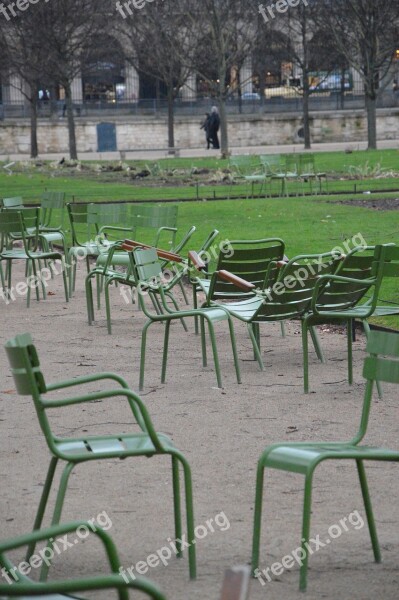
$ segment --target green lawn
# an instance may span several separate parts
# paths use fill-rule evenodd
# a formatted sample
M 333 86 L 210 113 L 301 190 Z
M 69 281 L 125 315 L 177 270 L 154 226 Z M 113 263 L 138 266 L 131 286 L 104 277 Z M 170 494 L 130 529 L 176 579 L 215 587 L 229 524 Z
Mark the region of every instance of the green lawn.
M 347 240 L 363 238 L 369 244 L 399 242 L 399 222 L 397 210 L 383 210 L 340 204 L 337 200 L 370 199 L 369 195 L 357 194 L 336 195 L 313 197 L 300 195 L 287 198 L 264 198 L 224 200 L 216 199 L 228 195 L 229 185 L 194 185 L 178 181 L 173 185 L 170 180 L 185 178 L 179 173 L 169 176 L 165 183 L 165 174 L 171 169 L 209 168 L 215 170 L 226 167 L 227 163 L 214 158 L 193 160 L 176 158 L 157 162 L 161 164 L 149 167 L 159 175 L 150 181 L 145 179 L 126 182 L 119 174 L 91 173 L 87 175 L 85 171 L 72 175 L 67 168 L 61 173 L 51 173 L 47 167 L 42 172 L 22 171 L 12 175 L 0 174 L 1 197 L 22 195 L 25 201 L 39 201 L 42 191 L 46 189 L 66 191 L 69 202 L 73 198 L 80 201 L 112 200 L 151 201 L 192 199 L 192 202 L 179 202 L 179 233 L 185 232 L 192 224 L 198 228 L 191 246 L 199 247 L 206 236 L 214 228 L 220 229 L 221 239 L 251 239 L 276 236 L 284 239 L 289 257 L 306 252 L 319 253 L 341 245 Z M 349 165 L 361 166 L 365 174 L 371 173 L 378 163 L 387 168 L 396 171 L 399 155 L 396 150 L 346 153 L 318 153 L 317 158 L 318 170 L 326 170 L 334 176 L 329 186 L 330 191 L 337 190 L 338 184 L 351 184 L 364 185 L 367 192 L 387 181 L 369 177 L 362 181 L 339 181 L 339 174 L 346 171 Z M 383 290 L 383 298 L 399 301 L 398 283 L 389 282 Z M 373 195 L 373 203 L 386 198 L 398 198 L 398 193 L 380 193 Z M 233 186 L 234 194 L 241 192 L 246 197 L 247 186 Z M 152 234 L 143 234 L 143 241 L 151 241 Z M 140 169 L 144 164 L 133 163 Z M 399 329 L 399 318 L 394 325 Z M 397 185 L 396 180 L 392 178 L 392 185 Z M 122 180 L 115 180 L 117 174 Z

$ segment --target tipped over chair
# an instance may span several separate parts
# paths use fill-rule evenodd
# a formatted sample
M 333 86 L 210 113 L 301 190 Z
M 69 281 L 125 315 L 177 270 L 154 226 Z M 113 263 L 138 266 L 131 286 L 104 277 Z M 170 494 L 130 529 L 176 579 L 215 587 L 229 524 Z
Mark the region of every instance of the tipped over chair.
M 317 467 L 326 460 L 353 460 L 356 466 L 369 530 L 374 558 L 378 564 L 381 560 L 381 554 L 365 470 L 364 461 L 368 460 L 382 463 L 392 461 L 399 462 L 399 450 L 393 450 L 382 447 L 365 445 L 361 443 L 367 432 L 372 402 L 373 387 L 376 381 L 381 381 L 399 385 L 399 335 L 395 333 L 387 333 L 372 331 L 369 336 L 367 347 L 368 356 L 364 362 L 363 375 L 366 381 L 366 386 L 361 416 L 358 431 L 351 440 L 339 442 L 282 442 L 268 446 L 261 455 L 257 468 L 252 556 L 252 566 L 255 576 L 259 565 L 259 550 L 261 533 L 264 480 L 265 469 L 276 469 L 304 475 L 304 490 L 301 545 L 302 556 L 300 570 L 300 590 L 305 591 L 307 584 L 308 557 L 308 544 L 311 532 L 310 527 L 312 508 L 312 497 L 313 477 Z M 396 414 L 392 412 L 391 426 L 396 428 Z M 356 561 L 356 552 L 352 552 L 352 561 Z M 333 490 L 337 485 L 330 480 Z M 340 472 L 336 471 L 337 483 Z M 387 405 L 386 412 L 391 409 Z M 380 470 L 385 467 L 381 463 Z
M 130 389 L 123 378 L 113 373 L 102 373 L 84 376 L 52 384 L 47 384 L 40 368 L 40 363 L 36 349 L 29 334 L 22 334 L 8 341 L 5 347 L 17 390 L 20 395 L 32 397 L 34 406 L 51 455 L 50 463 L 40 502 L 38 507 L 33 529 L 35 531 L 41 528 L 55 473 L 59 460 L 65 464 L 63 469 L 54 507 L 51 525 L 56 525 L 60 522 L 64 500 L 70 476 L 74 468 L 79 464 L 96 460 L 125 459 L 132 457 L 152 457 L 158 455 L 171 457 L 175 526 L 175 538 L 182 538 L 182 527 L 180 489 L 180 467 L 184 474 L 187 527 L 188 540 L 194 540 L 194 518 L 191 473 L 190 467 L 184 456 L 166 435 L 155 431 L 149 414 L 143 401 Z M 101 400 L 119 398 L 125 398 L 131 410 L 133 423 L 137 424 L 140 431 L 110 435 L 92 435 L 61 437 L 52 432 L 47 412 L 51 410 Z M 76 386 L 80 387 L 93 382 L 106 383 L 105 390 L 84 393 L 80 390 L 77 395 L 56 394 L 53 398 L 51 392 L 66 390 Z M 191 544 L 188 550 L 190 578 L 196 577 L 195 545 Z M 27 560 L 34 552 L 37 539 L 33 537 L 28 549 Z M 49 565 L 43 564 L 41 576 L 45 580 Z M 181 543 L 177 543 L 178 556 L 182 555 Z

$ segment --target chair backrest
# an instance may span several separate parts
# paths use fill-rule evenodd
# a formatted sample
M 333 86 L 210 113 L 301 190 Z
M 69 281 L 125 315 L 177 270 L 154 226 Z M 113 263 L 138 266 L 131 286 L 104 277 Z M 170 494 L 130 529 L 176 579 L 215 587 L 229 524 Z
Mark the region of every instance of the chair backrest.
M 265 293 L 265 301 L 259 307 L 253 318 L 254 321 L 261 321 L 282 320 L 299 317 L 309 310 L 315 287 L 321 275 L 327 275 L 334 272 L 339 259 L 338 255 L 332 252 L 315 255 L 300 255 L 292 259 L 282 267 L 276 281 Z
M 355 248 L 339 263 L 336 271 L 336 275 L 347 278 L 355 279 L 359 282 L 352 282 L 332 281 L 322 291 L 317 300 L 317 306 L 322 306 L 324 310 L 346 310 L 358 304 L 372 287 L 377 271 L 380 252 L 380 247 L 370 246 L 372 247 L 359 247 Z
M 71 228 L 72 242 L 72 246 L 81 246 L 91 237 L 90 234 L 88 222 L 88 204 L 67 203 L 67 210 Z M 84 229 L 84 233 L 82 233 L 82 228 Z M 98 232 L 97 228 L 96 235 Z
M 259 288 L 263 287 L 271 261 L 277 262 L 283 259 L 285 246 L 283 241 L 279 238 L 268 238 L 259 240 L 235 240 L 222 242 L 217 262 L 216 271 L 226 270 L 254 284 Z M 217 279 L 213 289 L 212 299 L 227 299 L 243 297 L 243 292 L 233 284 Z
M 288 154 L 284 156 L 285 165 L 285 169 L 286 173 L 291 173 L 298 174 L 300 169 L 300 156 L 297 154 L 292 153 L 294 154 Z
M 253 155 L 241 155 L 235 156 L 230 157 L 229 162 L 230 167 L 236 175 L 243 176 L 247 175 L 252 173 L 256 165 L 255 160 Z
M 310 153 L 305 153 L 307 154 L 300 154 L 299 157 L 299 174 L 306 174 L 315 175 L 315 159 L 314 155 Z
M 135 239 L 140 239 L 140 241 L 145 241 L 157 247 L 162 247 L 160 240 L 162 233 L 168 231 L 168 242 L 171 241 L 171 246 L 174 247 L 178 214 L 178 206 L 169 204 L 130 204 L 128 210 L 128 221 L 133 230 L 133 235 Z M 152 230 L 151 234 L 151 239 L 141 239 L 142 233 L 138 234 L 138 229 Z
M 15 336 L 5 344 L 5 349 L 18 394 L 32 397 L 38 417 L 41 428 L 50 447 L 53 438 L 50 426 L 46 416 L 43 403 L 40 395 L 46 393 L 46 384 L 40 368 L 40 363 L 38 355 L 30 334 L 26 333 Z
M 3 208 L 23 208 L 24 206 L 22 197 L 10 197 L 6 198 L 2 198 L 2 204 Z
M 359 430 L 352 443 L 356 444 L 360 442 L 367 432 L 370 412 L 373 388 L 375 382 L 384 382 L 394 384 L 399 384 L 399 334 L 395 332 L 385 332 L 371 330 L 368 336 L 366 351 L 370 354 L 364 359 L 363 376 L 367 381 Z
M 260 161 L 264 168 L 265 175 L 270 176 L 274 176 L 278 174 L 282 175 L 285 170 L 283 163 L 282 165 L 282 160 L 281 155 L 278 154 L 274 155 L 260 155 Z
M 33 247 L 36 248 L 38 243 L 38 236 L 40 208 L 24 208 L 19 210 L 13 209 L 4 210 L 0 212 L 0 227 L 1 241 L 0 246 L 2 253 L 6 247 L 10 239 L 18 239 L 23 241 L 25 251 L 29 256 L 30 250 L 27 241 L 27 229 L 29 229 L 29 235 L 33 242 Z
M 63 221 L 65 202 L 65 192 L 46 191 L 42 193 L 41 204 L 42 211 L 41 220 L 41 227 L 50 227 L 54 216 L 54 211 L 57 211 L 60 217 L 59 222 L 56 224 L 62 229 L 64 221 Z M 53 223 L 54 227 L 56 225 Z

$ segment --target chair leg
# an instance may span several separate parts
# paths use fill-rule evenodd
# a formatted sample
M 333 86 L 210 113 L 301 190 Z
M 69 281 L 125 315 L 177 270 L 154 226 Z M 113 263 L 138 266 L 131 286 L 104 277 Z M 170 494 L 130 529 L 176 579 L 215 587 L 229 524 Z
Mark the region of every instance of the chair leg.
M 168 319 L 165 324 L 164 340 L 163 355 L 162 362 L 161 383 L 165 383 L 166 376 L 167 358 L 168 354 L 169 338 L 171 321 L 172 320 Z
M 174 511 L 175 531 L 175 540 L 181 540 L 182 534 L 181 511 L 180 489 L 179 466 L 179 462 L 177 458 L 172 455 L 172 466 L 173 488 Z M 176 543 L 177 553 L 177 557 L 180 558 L 182 557 L 182 546 L 181 541 Z
M 303 364 L 304 391 L 304 393 L 309 393 L 309 371 L 308 348 L 308 327 L 307 323 L 305 319 L 301 320 L 302 340 Z
M 207 354 L 206 345 L 205 330 L 204 317 L 200 316 L 202 317 L 199 317 L 200 323 L 201 341 L 202 359 L 203 367 L 207 367 Z
M 370 327 L 367 321 L 365 320 L 362 321 L 366 337 L 366 339 L 368 339 L 370 332 Z M 379 380 L 376 380 L 376 385 L 379 398 L 380 399 L 384 398 L 383 397 L 383 394 L 381 384 Z
M 316 327 L 312 326 L 308 328 L 312 339 L 315 351 L 318 358 L 324 365 L 326 363 L 325 358 L 321 348 L 319 339 Z
M 285 325 L 284 321 L 280 321 L 281 335 L 284 339 L 286 336 Z
M 347 320 L 347 351 L 348 373 L 348 381 L 351 386 L 353 383 L 353 364 L 352 341 L 352 319 Z
M 196 283 L 192 285 L 193 299 L 193 308 L 196 309 L 198 308 L 197 291 Z M 195 335 L 199 335 L 198 318 L 196 315 L 194 318 L 194 323 Z
M 248 330 L 253 347 L 255 357 L 258 362 L 261 371 L 265 370 L 264 369 L 264 366 L 259 348 L 256 339 L 256 337 L 253 330 L 252 323 L 249 323 L 247 327 L 248 327 Z
M 62 271 L 63 279 L 65 298 L 66 302 L 69 302 L 68 287 L 68 280 L 66 270 L 66 265 L 65 260 L 61 255 L 61 259 Z
M 305 591 L 307 586 L 308 553 L 308 546 L 310 530 L 311 508 L 313 470 L 305 476 L 304 502 L 303 505 L 303 516 L 301 545 L 302 553 L 302 563 L 300 567 L 300 582 L 299 587 L 300 591 Z
M 75 465 L 76 464 L 68 462 L 65 467 L 62 474 L 56 499 L 51 525 L 56 525 L 60 522 L 64 500 L 67 488 L 69 477 Z M 49 558 L 46 563 L 44 561 L 40 573 L 40 582 L 46 581 L 49 568 L 51 561 Z M 48 545 L 47 547 L 51 548 L 53 544 L 52 545 L 52 541 L 48 540 Z
M 228 322 L 229 326 L 230 336 L 232 347 L 234 361 L 236 373 L 237 381 L 240 385 L 241 381 L 240 370 L 237 350 L 236 343 L 236 339 L 232 319 L 229 318 Z
M 111 311 L 110 300 L 109 291 L 109 287 L 112 282 L 112 280 L 110 279 L 106 279 L 104 284 L 104 288 L 105 304 L 106 310 L 107 330 L 109 335 L 113 334 L 112 333 Z
M 252 550 L 252 570 L 253 576 L 255 571 L 259 566 L 259 551 L 260 545 L 261 525 L 264 479 L 264 469 L 262 456 L 258 463 L 257 469 L 255 498 L 254 519 L 253 531 Z
M 91 325 L 94 320 L 94 310 L 93 299 L 92 280 L 91 282 L 92 277 L 90 273 L 86 278 L 85 280 L 85 284 L 86 300 L 87 308 L 88 324 Z
M 356 462 L 359 478 L 363 498 L 371 540 L 373 550 L 374 558 L 377 563 L 381 563 L 381 553 L 374 518 L 371 501 L 369 493 L 365 469 L 362 460 L 356 460 Z
M 49 466 L 41 496 L 35 519 L 33 527 L 33 531 L 39 530 L 41 527 L 50 492 L 56 469 L 58 462 L 58 457 L 52 457 Z M 26 561 L 29 561 L 34 552 L 36 546 L 36 542 L 31 542 L 27 548 L 26 557 Z
M 213 353 L 217 382 L 219 388 L 223 388 L 222 383 L 218 353 L 217 349 L 214 329 L 213 324 L 209 319 L 207 319 L 208 323 L 209 332 Z
M 182 281 L 180 279 L 179 284 L 179 286 L 182 292 L 184 300 L 186 305 L 189 305 L 189 303 L 188 299 L 187 294 Z
M 144 381 L 145 359 L 146 345 L 147 330 L 153 321 L 149 320 L 145 324 L 142 331 L 141 352 L 140 364 L 139 387 L 140 392 L 143 389 Z
M 171 291 L 170 291 L 165 294 L 170 298 L 170 299 L 172 302 L 174 307 L 177 312 L 179 311 L 179 307 L 178 304 Z M 183 327 L 186 332 L 188 332 L 188 329 L 186 324 L 184 318 L 180 318 L 180 322 L 181 322 Z
M 190 545 L 188 549 L 190 579 L 196 579 L 196 551 L 194 525 L 194 514 L 191 470 L 189 465 L 183 455 L 179 455 L 178 457 L 183 467 L 185 487 L 186 512 L 187 524 L 187 534 Z

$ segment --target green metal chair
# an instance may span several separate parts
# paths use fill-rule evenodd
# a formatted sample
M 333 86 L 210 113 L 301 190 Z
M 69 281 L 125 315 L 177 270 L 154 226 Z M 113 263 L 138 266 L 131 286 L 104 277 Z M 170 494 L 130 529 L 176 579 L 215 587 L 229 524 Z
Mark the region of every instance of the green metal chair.
M 374 331 L 370 333 L 367 345 L 367 351 L 370 355 L 364 360 L 363 376 L 367 381 L 360 424 L 357 434 L 348 442 L 282 442 L 266 447 L 259 460 L 257 470 L 253 536 L 252 559 L 252 569 L 257 570 L 259 563 L 259 549 L 261 532 L 264 474 L 266 468 L 277 469 L 301 474 L 305 476 L 301 546 L 303 559 L 300 569 L 300 590 L 304 591 L 307 585 L 308 553 L 307 545 L 309 541 L 313 477 L 316 467 L 325 460 L 344 460 L 353 459 L 356 463 L 371 540 L 374 558 L 377 563 L 382 560 L 364 466 L 364 460 L 383 461 L 399 461 L 399 451 L 378 447 L 372 447 L 360 444 L 367 432 L 374 384 L 377 380 L 386 382 L 399 384 L 399 337 L 397 333 L 384 333 Z
M 5 346 L 18 394 L 32 396 L 41 428 L 52 456 L 33 528 L 34 532 L 41 527 L 57 465 L 60 460 L 66 463 L 62 473 L 54 507 L 51 525 L 57 525 L 61 518 L 62 509 L 70 475 L 76 465 L 94 460 L 118 458 L 122 460 L 131 457 L 165 455 L 171 456 L 174 500 L 175 537 L 181 539 L 182 529 L 180 494 L 180 465 L 184 474 L 187 527 L 188 540 L 194 540 L 194 520 L 191 473 L 190 466 L 182 453 L 177 449 L 166 435 L 155 432 L 151 419 L 143 402 L 128 386 L 125 380 L 116 374 L 104 372 L 47 385 L 41 370 L 37 352 L 29 334 L 22 334 L 8 341 Z M 135 420 L 141 431 L 130 433 L 77 437 L 58 437 L 52 431 L 47 414 L 47 410 L 124 396 L 128 402 Z M 108 384 L 104 390 L 60 398 L 58 394 L 56 399 L 48 398 L 51 392 L 102 381 Z M 195 545 L 191 544 L 188 550 L 190 578 L 195 578 L 196 572 Z M 28 547 L 27 560 L 34 553 L 36 539 Z M 42 580 L 46 577 L 48 569 L 47 565 L 42 566 Z M 182 555 L 181 543 L 178 547 L 178 556 Z
M 280 238 L 266 238 L 257 240 L 228 240 L 220 244 L 220 249 L 216 265 L 215 272 L 226 270 L 254 284 L 258 288 L 262 287 L 271 262 L 283 260 L 284 256 L 285 244 Z M 198 306 L 197 292 L 201 291 L 205 293 L 207 303 L 242 299 L 253 296 L 253 292 L 245 292 L 232 283 L 215 278 L 211 289 L 212 272 L 207 270 L 202 273 L 203 277 L 195 279 L 193 283 L 193 298 L 194 308 Z
M 280 195 L 283 196 L 285 192 L 285 168 L 282 159 L 280 155 L 260 155 L 260 161 L 263 167 L 265 176 L 266 178 L 266 182 L 269 182 L 269 196 L 272 197 L 272 185 L 275 180 L 281 184 L 280 189 Z
M 65 192 L 46 191 L 42 193 L 41 204 L 41 221 L 39 226 L 40 238 L 44 250 L 48 251 L 52 249 L 54 243 L 61 243 L 66 258 L 68 253 L 64 228 Z M 54 222 L 57 216 L 57 224 Z
M 377 308 L 378 299 L 382 281 L 385 275 L 394 271 L 399 272 L 399 253 L 397 247 L 388 245 L 380 245 L 371 247 L 361 247 L 353 250 L 343 262 L 336 274 L 322 276 L 316 286 L 308 314 L 304 316 L 302 333 L 303 337 L 304 365 L 304 382 L 305 392 L 309 391 L 309 380 L 307 350 L 308 345 L 307 334 L 309 327 L 325 323 L 344 323 L 347 327 L 347 347 L 348 379 L 349 383 L 353 384 L 352 331 L 352 326 L 355 319 L 362 321 L 367 336 L 369 332 L 367 319 L 373 316 Z M 367 298 L 368 293 L 371 297 Z
M 68 300 L 68 290 L 65 259 L 59 251 L 42 251 L 38 250 L 40 236 L 39 231 L 39 208 L 25 208 L 21 210 L 12 210 L 0 211 L 0 266 L 3 261 L 7 262 L 8 282 L 8 290 L 11 290 L 12 262 L 16 260 L 26 261 L 27 290 L 22 282 L 16 285 L 21 285 L 21 294 L 23 286 L 27 297 L 27 306 L 30 307 L 30 300 L 31 286 L 29 282 L 32 276 L 34 278 L 37 300 L 40 300 L 39 285 L 40 281 L 44 300 L 46 296 L 44 282 L 39 276 L 41 269 L 41 260 L 47 260 L 52 261 L 59 260 L 61 264 L 66 303 Z M 10 235 L 22 241 L 22 248 L 14 247 L 10 241 Z M 3 272 L 1 267 L 1 279 L 4 293 L 5 284 Z
M 145 578 L 139 578 L 126 582 L 120 573 L 121 565 L 116 548 L 111 538 L 104 530 L 99 527 L 92 531 L 89 523 L 80 521 L 56 526 L 0 542 L 0 567 L 3 577 L 0 581 L 0 599 L 7 600 L 17 597 L 27 600 L 41 599 L 56 600 L 66 600 L 70 599 L 83 600 L 81 596 L 75 596 L 75 592 L 91 592 L 95 590 L 116 590 L 118 600 L 129 600 L 129 589 L 136 590 L 145 594 L 154 600 L 167 600 L 155 585 Z M 20 572 L 7 557 L 7 553 L 24 546 L 35 544 L 40 541 L 52 539 L 74 533 L 80 527 L 85 527 L 89 533 L 98 537 L 104 546 L 111 573 L 106 575 L 100 575 L 81 578 L 74 578 L 63 580 L 41 582 L 35 581 Z M 3 583 L 6 574 L 7 583 Z
M 304 189 L 305 183 L 309 183 L 310 193 L 312 193 L 312 181 L 317 182 L 316 192 L 317 194 L 317 189 L 321 194 L 322 188 L 322 179 L 325 179 L 327 186 L 327 174 L 323 172 L 318 172 L 316 169 L 315 158 L 314 154 L 310 153 L 304 154 L 299 154 L 299 176 L 302 182 L 303 192 L 304 194 Z
M 207 322 L 211 341 L 218 387 L 222 388 L 222 382 L 214 329 L 214 323 L 227 320 L 229 328 L 237 379 L 240 384 L 240 374 L 233 325 L 229 314 L 221 307 L 214 307 L 186 310 L 172 310 L 167 301 L 167 294 L 170 288 L 176 284 L 179 277 L 183 276 L 184 270 L 177 274 L 166 284 L 163 279 L 162 266 L 158 258 L 156 249 L 152 248 L 148 249 L 137 248 L 132 251 L 134 263 L 134 271 L 140 307 L 148 319 L 143 328 L 142 333 L 139 390 L 143 389 L 144 382 L 147 335 L 148 330 L 152 323 L 165 323 L 163 355 L 162 364 L 161 381 L 165 384 L 170 328 L 171 324 L 174 320 L 189 317 L 198 317 L 201 325 L 201 341 L 203 366 L 207 365 L 205 333 L 205 321 Z M 145 296 L 148 292 L 159 294 L 164 312 L 160 315 L 150 312 L 145 301 Z
M 256 290 L 255 284 L 235 276 L 225 271 L 219 272 L 218 277 L 241 286 L 243 290 L 255 292 L 253 296 L 245 300 L 223 304 L 224 308 L 233 317 L 247 324 L 249 335 L 252 342 L 255 357 L 261 370 L 265 370 L 260 351 L 260 323 L 298 319 L 302 322 L 310 307 L 314 291 L 318 283 L 321 273 L 330 273 L 336 270 L 339 257 L 332 252 L 316 255 L 302 255 L 295 257 L 286 263 L 281 263 L 280 271 L 276 280 L 274 274 L 276 263 L 272 262 L 269 266 L 269 272 L 273 273 L 272 277 L 267 273 L 265 279 L 266 284 Z M 316 330 L 311 327 L 309 328 L 317 355 L 321 361 L 322 354 L 318 340 Z M 211 281 L 210 296 L 215 279 L 214 275 Z M 304 352 L 303 358 L 304 362 L 308 359 Z
M 107 259 L 103 266 L 97 266 L 87 275 L 85 283 L 88 319 L 89 326 L 95 319 L 92 284 L 93 278 L 102 277 L 104 290 L 108 334 L 112 334 L 111 309 L 109 289 L 111 284 L 120 284 L 126 287 L 130 288 L 130 296 L 133 304 L 135 297 L 135 293 L 137 286 L 137 282 L 134 273 L 134 261 L 131 252 L 135 247 L 140 247 L 149 248 L 151 247 L 131 240 L 125 240 L 124 242 L 116 243 L 106 255 Z M 175 267 L 168 269 L 168 266 L 177 263 L 183 267 L 186 263 L 179 255 L 166 251 L 156 249 L 159 259 L 162 260 L 161 267 L 164 274 L 172 275 L 173 281 L 173 285 L 167 287 L 166 291 L 178 311 L 178 305 L 172 293 L 172 287 L 177 284 L 181 284 L 184 273 L 180 273 Z M 155 309 L 158 314 L 162 313 L 162 306 L 159 302 L 155 291 L 149 294 Z M 114 269 L 113 267 L 116 255 L 118 265 L 123 265 L 124 271 Z M 187 330 L 183 319 L 182 321 L 183 327 Z M 97 284 L 97 292 L 101 289 Z M 98 299 L 98 309 L 100 304 Z
M 71 227 L 72 243 L 68 253 L 68 263 L 70 267 L 70 296 L 75 288 L 77 259 L 85 257 L 88 274 L 90 271 L 90 258 L 96 258 L 103 254 L 106 255 L 113 243 L 126 235 L 132 235 L 134 227 L 130 225 L 127 216 L 127 208 L 125 204 L 109 203 L 76 204 L 68 203 L 67 207 Z
M 215 272 L 227 271 L 254 284 L 255 288 L 260 288 L 264 285 L 266 274 L 271 278 L 272 274 L 269 268 L 271 263 L 283 260 L 284 256 L 285 244 L 280 238 L 267 238 L 258 240 L 228 240 L 219 244 L 219 253 L 216 265 Z M 193 304 L 196 309 L 198 305 L 198 292 L 203 291 L 207 297 L 204 305 L 218 304 L 222 301 L 242 300 L 254 296 L 254 291 L 244 291 L 233 283 L 214 277 L 211 290 L 212 273 L 208 266 L 202 272 L 201 277 L 192 278 Z M 200 252 L 198 256 L 202 257 L 205 253 Z M 277 269 L 272 272 L 277 277 Z M 196 323 L 196 333 L 198 333 L 198 328 Z

